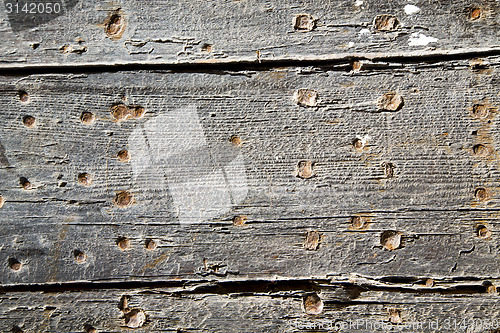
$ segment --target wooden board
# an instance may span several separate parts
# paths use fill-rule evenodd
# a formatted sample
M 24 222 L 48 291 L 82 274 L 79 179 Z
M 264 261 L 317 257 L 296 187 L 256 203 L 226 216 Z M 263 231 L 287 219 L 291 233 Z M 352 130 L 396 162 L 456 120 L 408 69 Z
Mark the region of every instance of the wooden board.
M 5 13 L 12 1 L 0 4 L 0 279 L 0 332 L 333 332 L 498 332 L 500 325 L 498 302 L 500 203 L 500 166 L 498 1 L 249 1 L 129 1 L 125 3 L 69 0 L 52 2 L 61 6 L 60 14 L 28 16 Z
M 366 58 L 393 55 L 399 56 L 472 52 L 500 52 L 498 41 L 499 21 L 497 0 L 470 0 L 422 1 L 414 4 L 407 1 L 297 1 L 283 0 L 270 2 L 253 0 L 233 1 L 136 1 L 116 2 L 61 0 L 53 1 L 62 7 L 58 14 L 27 14 L 18 8 L 11 9 L 13 1 L 9 0 L 10 7 L 0 5 L 0 68 L 61 67 L 76 65 L 157 64 L 239 63 L 250 62 L 346 59 L 352 57 Z

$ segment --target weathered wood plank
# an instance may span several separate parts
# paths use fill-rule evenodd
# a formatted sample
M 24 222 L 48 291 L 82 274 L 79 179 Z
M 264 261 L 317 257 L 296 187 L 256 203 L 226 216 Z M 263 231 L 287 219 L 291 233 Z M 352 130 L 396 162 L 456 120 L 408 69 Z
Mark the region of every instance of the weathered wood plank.
M 283 0 L 270 2 L 253 0 L 237 1 L 128 1 L 116 2 L 61 0 L 52 1 L 62 5 L 60 14 L 27 14 L 22 11 L 18 14 L 7 14 L 15 3 L 9 0 L 0 5 L 0 66 L 21 68 L 25 66 L 40 65 L 147 63 L 202 63 L 310 59 L 329 59 L 394 54 L 424 54 L 434 49 L 439 55 L 458 50 L 473 52 L 481 49 L 498 51 L 499 3 L 494 0 L 468 0 L 424 1 L 412 5 L 405 1 L 299 1 Z
M 35 292 L 8 292 L 0 294 L 0 329 L 5 332 L 18 328 L 25 332 L 89 332 L 89 327 L 101 332 L 117 332 L 130 331 L 129 327 L 138 326 L 132 331 L 141 332 L 330 332 L 334 331 L 351 332 L 377 332 L 398 331 L 425 332 L 492 332 L 500 326 L 498 294 L 488 293 L 480 281 L 458 282 L 435 281 L 434 285 L 425 286 L 420 281 L 413 284 L 392 284 L 364 280 L 353 276 L 350 283 L 347 279 L 337 283 L 298 281 L 292 283 L 285 281 L 266 282 L 250 285 L 217 286 L 210 283 L 173 288 L 139 288 L 126 290 L 114 289 L 41 293 Z M 304 300 L 317 300 L 314 295 L 320 298 L 322 306 L 312 307 L 318 303 L 309 302 L 304 307 Z M 146 321 L 140 321 L 131 315 L 143 312 Z M 305 314 L 316 308 L 319 314 Z
M 0 193 L 6 202 L 0 210 L 1 280 L 3 284 L 15 284 L 86 280 L 198 278 L 206 275 L 224 278 L 315 277 L 354 273 L 375 276 L 399 275 L 412 277 L 461 276 L 498 277 L 499 167 L 499 126 L 497 112 L 500 97 L 494 89 L 498 81 L 498 59 L 494 57 L 477 62 L 461 61 L 433 64 L 363 64 L 361 71 L 347 72 L 344 67 L 280 69 L 265 71 L 230 73 L 131 72 L 57 75 L 3 76 L 0 82 L 2 165 L 0 172 Z M 403 97 L 404 105 L 397 111 L 381 110 L 380 97 L 393 90 Z M 317 106 L 299 106 L 294 101 L 294 93 L 303 88 L 314 89 L 319 94 L 316 103 L 312 91 L 300 102 Z M 302 247 L 309 229 L 321 233 L 318 250 L 311 234 L 311 251 Z M 366 217 L 366 226 L 349 226 L 353 217 Z M 129 150 L 130 162 L 119 161 L 118 151 Z M 159 242 L 154 251 L 145 248 L 148 238 Z M 15 260 L 22 264 L 21 270 L 12 270 Z M 122 190 L 134 196 L 129 202 Z M 130 245 L 119 239 L 127 236 Z

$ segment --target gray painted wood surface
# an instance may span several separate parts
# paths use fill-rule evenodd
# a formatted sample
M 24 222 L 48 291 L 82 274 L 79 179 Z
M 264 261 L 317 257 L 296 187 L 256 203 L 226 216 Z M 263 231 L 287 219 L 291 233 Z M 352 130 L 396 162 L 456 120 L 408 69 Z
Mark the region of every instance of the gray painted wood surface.
M 499 78 L 498 1 L 395 1 L 265 2 L 239 1 L 114 3 L 65 1 L 62 15 L 22 22 L 0 9 L 0 263 L 0 332 L 27 332 L 499 332 L 500 311 L 498 307 L 500 199 L 498 92 Z

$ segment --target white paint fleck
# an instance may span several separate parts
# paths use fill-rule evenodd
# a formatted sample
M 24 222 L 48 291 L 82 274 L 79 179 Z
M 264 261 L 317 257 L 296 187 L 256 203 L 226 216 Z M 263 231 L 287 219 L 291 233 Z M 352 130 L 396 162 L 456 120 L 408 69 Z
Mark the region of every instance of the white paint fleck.
M 415 14 L 420 12 L 420 8 L 414 5 L 409 4 L 404 7 L 404 10 L 407 15 L 410 15 Z
M 361 35 L 366 34 L 370 34 L 370 30 L 365 28 L 366 29 L 362 29 L 359 33 Z
M 349 42 L 348 45 L 349 48 L 353 47 L 355 45 L 354 42 Z
M 425 46 L 429 44 L 430 43 L 434 43 L 438 41 L 438 39 L 433 37 L 427 36 L 421 33 L 412 33 L 409 39 L 409 46 Z
M 359 7 L 363 5 L 363 1 L 361 0 L 356 0 L 354 5 L 357 7 Z

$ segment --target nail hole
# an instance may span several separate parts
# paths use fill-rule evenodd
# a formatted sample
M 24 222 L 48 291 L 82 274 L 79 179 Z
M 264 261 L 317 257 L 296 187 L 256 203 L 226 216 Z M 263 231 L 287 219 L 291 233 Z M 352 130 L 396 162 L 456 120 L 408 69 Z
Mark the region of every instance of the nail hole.
M 388 309 L 389 315 L 389 321 L 393 324 L 401 324 L 403 321 L 401 317 L 401 310 L 394 308 L 390 308 Z
M 483 157 L 487 156 L 490 152 L 490 149 L 484 145 L 480 144 L 476 144 L 478 145 L 473 146 L 473 153 L 478 156 Z
M 60 188 L 62 188 L 66 187 L 67 183 L 68 182 L 61 182 L 59 185 Z
M 489 113 L 489 109 L 483 104 L 475 104 L 474 106 L 473 104 L 472 114 L 474 117 L 480 119 L 488 117 Z
M 133 309 L 126 313 L 125 316 L 125 323 L 127 327 L 132 328 L 139 328 L 143 326 L 146 321 L 146 316 L 145 312 L 141 309 Z
M 114 13 L 116 14 L 111 15 L 107 21 L 105 25 L 105 31 L 108 36 L 113 40 L 116 40 L 121 38 L 123 33 L 125 29 L 125 21 L 123 17 L 118 13 Z
M 15 324 L 12 328 L 11 332 L 14 333 L 23 333 L 22 329 L 18 326 L 16 325 Z
M 321 238 L 321 234 L 319 232 L 315 231 L 308 231 L 306 235 L 305 241 L 303 246 L 305 250 L 314 251 L 318 249 Z
M 93 113 L 89 112 L 82 112 L 81 117 L 80 115 L 80 120 L 83 124 L 88 125 L 90 125 L 94 123 L 95 121 L 95 116 Z
M 486 201 L 488 198 L 489 200 L 489 195 L 488 191 L 484 188 L 477 188 L 475 191 L 475 197 L 480 201 Z
M 427 278 L 429 279 L 426 279 L 425 283 L 425 287 L 430 288 L 432 288 L 434 286 L 435 282 L 432 278 Z
M 481 8 L 475 7 L 469 9 L 469 16 L 470 20 L 477 20 L 481 18 L 482 12 Z
M 80 173 L 78 176 L 78 183 L 81 185 L 85 186 L 89 186 L 91 185 L 93 181 L 92 176 L 87 173 Z
M 311 178 L 315 175 L 314 172 L 313 168 L 314 166 L 314 162 L 310 161 L 299 161 L 296 168 L 296 176 L 303 179 L 307 179 Z
M 88 333 L 96 333 L 98 332 L 97 329 L 90 325 L 85 325 L 84 328 L 85 332 Z
M 201 48 L 202 53 L 203 52 L 207 52 L 208 53 L 212 52 L 212 45 L 210 44 L 203 44 Z
M 362 139 L 358 138 L 355 138 L 352 143 L 353 147 L 357 150 L 361 150 L 365 147 L 366 143 L 366 141 Z
M 146 111 L 145 110 L 142 106 L 136 105 L 128 106 L 122 103 L 118 103 L 111 106 L 110 110 L 113 117 L 117 122 L 132 118 L 138 119 L 143 117 Z
M 478 132 L 477 130 L 473 130 L 471 133 L 471 135 L 476 136 L 477 136 Z
M 129 162 L 131 157 L 129 152 L 126 150 L 122 150 L 118 152 L 117 157 L 119 161 L 125 163 Z
M 9 265 L 10 269 L 14 271 L 18 271 L 21 270 L 22 266 L 22 265 L 17 259 L 13 258 L 12 258 L 10 259 L 9 260 Z
M 122 250 L 126 250 L 130 248 L 130 240 L 128 238 L 124 237 L 119 237 L 117 240 L 117 246 Z
M 393 31 L 397 29 L 399 24 L 399 21 L 396 16 L 392 15 L 384 14 L 383 15 L 379 15 L 375 17 L 373 24 L 374 28 L 380 31 Z
M 394 176 L 395 170 L 394 172 L 395 167 L 394 164 L 393 164 L 389 162 L 385 162 L 380 166 L 382 166 L 384 173 L 385 178 L 393 178 Z
M 401 244 L 401 233 L 397 231 L 396 231 L 388 230 L 390 231 L 385 231 L 381 234 L 380 239 L 380 244 L 387 250 L 394 250 L 399 248 Z
M 232 136 L 230 139 L 230 142 L 234 145 L 238 147 L 242 145 L 243 142 L 240 137 L 236 136 Z
M 236 226 L 241 226 L 245 225 L 246 221 L 247 221 L 247 217 L 243 215 L 238 215 L 240 216 L 235 216 L 233 219 L 233 225 Z
M 26 127 L 33 128 L 35 125 L 36 121 L 34 117 L 32 116 L 27 115 L 23 117 L 23 123 Z
M 296 15 L 293 19 L 293 26 L 295 30 L 304 31 L 311 31 L 316 27 L 316 23 L 317 19 L 315 19 L 312 15 L 308 14 L 298 14 L 300 15 Z
M 299 89 L 294 92 L 293 97 L 293 101 L 297 104 L 301 106 L 305 106 L 310 107 L 316 106 L 318 101 L 318 92 L 314 90 L 310 89 Z
M 31 184 L 28 180 L 28 179 L 24 177 L 20 177 L 20 185 L 21 185 L 23 189 L 27 190 L 31 190 L 32 189 L 32 185 Z
M 85 263 L 85 262 L 87 259 L 87 255 L 83 252 L 79 250 L 74 250 L 73 254 L 74 256 L 75 261 L 79 264 Z
M 476 228 L 476 232 L 478 237 L 483 239 L 487 239 L 491 238 L 492 234 L 490 230 L 484 225 L 480 225 Z
M 135 203 L 134 196 L 128 191 L 121 191 L 116 194 L 114 202 L 117 207 L 121 208 L 125 208 L 129 207 L 133 204 Z
M 351 228 L 357 230 L 363 229 L 366 227 L 368 220 L 366 217 L 360 216 L 352 216 L 354 217 L 351 217 L 350 225 L 351 223 Z
M 20 90 L 18 93 L 19 98 L 21 102 L 25 103 L 29 102 L 29 96 L 27 92 L 23 90 Z
M 306 314 L 312 315 L 316 315 L 320 314 L 323 310 L 323 303 L 320 297 L 315 293 L 307 295 L 306 294 L 303 298 L 302 306 L 303 310 Z
M 381 96 L 378 101 L 378 105 L 379 109 L 387 111 L 396 111 L 400 110 L 403 106 L 404 105 L 404 101 L 401 95 L 395 92 L 388 92 Z
M 145 245 L 146 249 L 152 251 L 156 249 L 157 247 L 157 243 L 156 241 L 152 239 L 147 239 Z
M 119 310 L 126 313 L 127 312 L 131 311 L 130 310 L 128 307 L 128 303 L 130 299 L 130 296 L 127 295 L 123 295 L 120 299 L 118 306 Z

